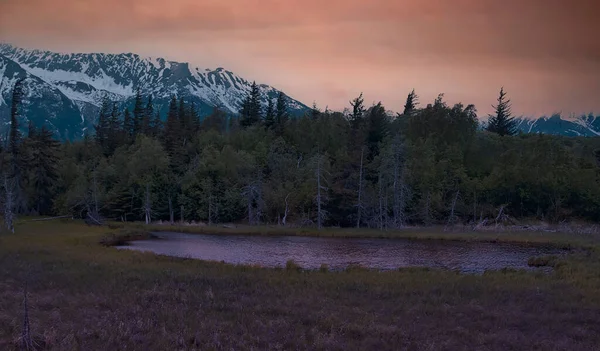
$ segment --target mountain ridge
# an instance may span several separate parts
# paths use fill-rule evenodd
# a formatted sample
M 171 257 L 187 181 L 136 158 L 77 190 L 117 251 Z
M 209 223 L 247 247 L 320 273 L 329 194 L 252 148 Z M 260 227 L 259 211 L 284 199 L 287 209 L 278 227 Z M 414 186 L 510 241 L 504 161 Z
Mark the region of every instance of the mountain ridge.
M 0 43 L 0 135 L 4 135 L 9 123 L 9 106 L 12 88 L 19 78 L 25 78 L 25 115 L 20 127 L 24 131 L 30 119 L 36 126 L 47 125 L 58 138 L 65 140 L 79 139 L 95 124 L 103 98 L 107 97 L 123 107 L 132 107 L 135 95 L 138 89 L 143 96 L 153 96 L 154 104 L 164 120 L 170 96 L 183 97 L 186 101 L 195 103 L 199 110 L 201 117 L 210 114 L 214 108 L 219 108 L 231 114 L 237 114 L 242 100 L 250 92 L 251 82 L 222 67 L 214 69 L 196 67 L 187 62 L 172 61 L 161 57 L 146 57 L 133 53 L 110 54 L 97 52 L 85 53 L 60 53 L 46 50 L 22 48 L 5 43 Z M 555 114 L 549 117 L 516 117 L 517 129 L 525 133 L 541 133 L 558 135 L 595 137 L 600 135 L 600 117 L 591 114 L 567 118 Z M 275 100 L 279 90 L 265 84 L 258 84 L 264 106 L 268 99 Z M 292 115 L 301 115 L 310 108 L 302 102 L 289 98 Z M 485 121 L 481 121 L 481 127 L 485 127 Z
M 82 124 L 78 131 L 70 134 L 81 137 L 84 131 L 95 123 L 102 100 L 105 96 L 125 106 L 130 106 L 138 89 L 143 96 L 153 96 L 155 105 L 164 116 L 169 99 L 174 95 L 196 104 L 200 109 L 201 117 L 210 114 L 214 108 L 220 108 L 231 114 L 236 114 L 243 99 L 250 90 L 251 82 L 221 67 L 214 70 L 192 66 L 187 62 L 172 61 L 162 58 L 143 57 L 132 53 L 114 54 L 92 53 L 76 53 L 66 54 L 49 51 L 24 49 L 7 44 L 0 44 L 0 55 L 20 66 L 28 75 L 42 81 L 47 85 L 57 89 L 77 106 Z M 263 102 L 266 106 L 267 99 L 274 100 L 280 91 L 266 84 L 258 84 Z M 289 98 L 291 114 L 302 114 L 308 107 L 295 99 Z M 7 92 L 15 82 L 3 81 L 0 108 L 5 107 L 10 97 Z M 62 136 L 59 127 L 54 126 L 55 133 Z

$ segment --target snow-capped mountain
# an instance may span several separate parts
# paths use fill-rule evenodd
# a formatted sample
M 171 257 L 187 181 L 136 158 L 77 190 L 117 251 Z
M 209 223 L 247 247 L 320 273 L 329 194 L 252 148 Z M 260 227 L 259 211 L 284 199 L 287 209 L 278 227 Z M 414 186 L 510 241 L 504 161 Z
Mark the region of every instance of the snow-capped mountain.
M 581 116 L 568 118 L 564 118 L 559 115 L 554 115 L 550 117 L 530 118 L 516 118 L 518 129 L 526 133 L 538 133 L 558 135 L 569 136 L 582 136 L 591 137 L 600 136 L 600 116 L 595 116 L 591 114 Z
M 232 114 L 237 113 L 242 100 L 250 90 L 250 82 L 222 68 L 212 70 L 193 67 L 186 63 L 170 61 L 160 58 L 149 58 L 130 53 L 126 54 L 103 54 L 99 53 L 77 54 L 63 54 L 46 51 L 21 49 L 7 44 L 0 44 L 0 123 L 5 127 L 8 120 L 12 87 L 18 78 L 26 78 L 25 90 L 27 98 L 25 102 L 26 119 L 30 119 L 38 126 L 45 123 L 54 130 L 57 135 L 64 139 L 75 139 L 82 136 L 84 130 L 91 128 L 97 117 L 100 105 L 104 96 L 124 105 L 131 105 L 135 94 L 139 90 L 143 96 L 153 95 L 155 107 L 159 108 L 164 116 L 169 99 L 173 95 L 195 103 L 202 115 L 209 115 L 216 106 Z M 275 99 L 278 92 L 275 88 L 265 85 L 259 85 L 265 106 L 268 99 Z M 308 107 L 298 101 L 290 99 L 291 114 L 302 114 Z

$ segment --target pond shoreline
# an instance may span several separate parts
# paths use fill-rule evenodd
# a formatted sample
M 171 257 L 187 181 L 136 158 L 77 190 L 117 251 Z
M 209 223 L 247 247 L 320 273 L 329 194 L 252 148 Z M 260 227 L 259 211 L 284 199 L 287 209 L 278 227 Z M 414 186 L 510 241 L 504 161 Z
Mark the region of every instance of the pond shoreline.
M 595 249 L 600 241 L 600 236 L 586 234 L 553 232 L 525 231 L 503 232 L 477 231 L 445 231 L 441 228 L 410 227 L 406 229 L 390 231 L 384 231 L 365 229 L 328 228 L 321 230 L 302 228 L 264 227 L 249 227 L 197 226 L 175 226 L 132 224 L 119 224 L 111 225 L 124 236 L 131 237 L 130 232 L 144 235 L 135 236 L 129 241 L 146 239 L 145 235 L 152 235 L 152 233 L 167 233 L 171 232 L 221 236 L 225 235 L 256 236 L 267 236 L 280 237 L 284 236 L 297 237 L 349 238 L 378 239 L 400 239 L 422 241 L 478 242 L 483 243 L 505 243 L 517 245 L 524 247 L 555 248 L 574 251 Z

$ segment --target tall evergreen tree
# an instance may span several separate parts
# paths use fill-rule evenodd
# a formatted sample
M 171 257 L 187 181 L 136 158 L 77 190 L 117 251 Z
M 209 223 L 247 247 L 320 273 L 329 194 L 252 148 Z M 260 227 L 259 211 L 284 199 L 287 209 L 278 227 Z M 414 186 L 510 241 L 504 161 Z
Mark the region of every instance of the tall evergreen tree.
M 14 174 L 19 166 L 20 156 L 20 145 L 22 137 L 19 128 L 19 117 L 21 112 L 23 96 L 23 84 L 24 80 L 20 79 L 15 83 L 12 94 L 12 98 L 10 114 L 10 120 L 11 124 L 9 134 L 9 148 L 12 159 L 12 171 Z
M 38 214 L 51 214 L 54 189 L 58 176 L 57 163 L 58 165 L 58 153 L 60 146 L 59 142 L 54 139 L 51 131 L 44 126 L 30 138 L 30 158 L 28 167 L 29 179 L 29 183 L 33 192 L 31 200 L 33 200 L 32 204 Z
M 275 111 L 272 99 L 269 98 L 268 101 L 267 108 L 265 114 L 265 121 L 264 121 L 266 129 L 272 129 L 275 127 L 276 121 Z
M 133 124 L 133 120 L 130 112 L 128 108 L 126 108 L 124 112 L 123 125 L 123 140 L 127 143 L 132 143 L 133 141 L 133 131 L 134 129 Z
M 353 129 L 357 129 L 361 128 L 363 120 L 363 116 L 365 111 L 363 93 L 361 92 L 359 96 L 350 102 L 353 109 L 350 118 L 350 122 Z
M 189 106 L 188 117 L 189 115 L 190 124 L 190 128 L 192 136 L 200 130 L 201 122 L 199 113 L 196 107 L 196 106 L 195 102 L 192 102 Z
M 414 89 L 408 94 L 406 102 L 404 106 L 404 110 L 403 115 L 408 116 L 412 115 L 414 112 L 418 103 L 418 97 L 416 94 Z
M 106 96 L 102 102 L 97 123 L 95 126 L 95 139 L 97 143 L 100 147 L 104 149 L 106 147 L 108 139 L 110 126 L 110 102 Z
M 142 132 L 146 135 L 151 135 L 152 133 L 152 124 L 154 116 L 154 112 L 153 99 L 152 95 L 149 95 L 147 103 L 144 112 L 142 123 Z
M 172 156 L 175 151 L 176 147 L 181 139 L 181 122 L 179 118 L 177 98 L 173 96 L 170 101 L 169 108 L 165 125 L 164 133 L 164 137 L 165 149 L 168 154 Z
M 160 137 L 163 129 L 163 123 L 160 116 L 160 111 L 157 110 L 154 117 L 152 124 L 152 136 L 161 138 Z
M 136 93 L 134 105 L 133 116 L 133 137 L 134 139 L 139 133 L 140 135 L 143 131 L 144 117 L 146 113 L 146 109 L 143 105 L 143 101 L 140 89 L 138 89 Z
M 251 91 L 247 97 L 243 100 L 240 112 L 240 125 L 243 127 L 247 127 L 255 125 L 260 123 L 261 119 L 261 110 L 260 95 L 260 91 L 256 82 L 252 82 Z
M 502 86 L 498 99 L 498 104 L 494 106 L 495 110 L 495 115 L 489 115 L 487 130 L 494 133 L 498 134 L 502 136 L 508 135 L 509 136 L 517 134 L 516 126 L 516 122 L 511 115 L 511 109 L 510 100 L 506 98 L 506 94 Z
M 278 94 L 275 109 L 275 129 L 278 135 L 282 135 L 286 124 L 289 118 L 288 98 L 281 90 Z

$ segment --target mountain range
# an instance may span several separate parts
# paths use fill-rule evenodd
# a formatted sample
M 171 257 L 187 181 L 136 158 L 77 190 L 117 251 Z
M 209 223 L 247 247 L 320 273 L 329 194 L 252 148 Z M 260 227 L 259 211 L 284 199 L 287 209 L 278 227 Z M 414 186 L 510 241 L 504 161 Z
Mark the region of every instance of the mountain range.
M 88 53 L 67 54 L 19 48 L 8 44 L 0 44 L 0 134 L 5 135 L 9 122 L 12 89 L 17 80 L 24 78 L 24 112 L 21 122 L 21 128 L 24 132 L 30 120 L 37 126 L 46 125 L 60 140 L 78 140 L 87 132 L 92 133 L 102 100 L 105 96 L 121 105 L 131 107 L 137 90 L 144 96 L 153 96 L 155 107 L 159 109 L 164 120 L 169 99 L 174 95 L 196 104 L 202 117 L 209 114 L 217 107 L 231 114 L 236 114 L 244 97 L 249 93 L 252 83 L 230 71 L 220 68 L 212 70 L 192 66 L 188 63 L 171 61 L 161 58 L 143 57 L 134 53 L 118 54 Z M 526 133 L 541 133 L 571 136 L 600 136 L 600 116 L 589 115 L 564 119 L 558 115 L 537 118 L 517 117 L 518 129 Z M 279 90 L 261 83 L 259 89 L 265 106 L 268 99 L 275 100 Z M 302 102 L 289 98 L 291 115 L 300 115 L 310 109 Z
M 253 83 L 221 67 L 213 70 L 194 67 L 187 63 L 169 61 L 162 58 L 142 57 L 133 53 L 119 54 L 88 53 L 68 54 L 19 48 L 8 44 L 0 44 L 0 131 L 5 131 L 8 124 L 12 89 L 17 80 L 24 78 L 24 114 L 20 127 L 25 128 L 30 120 L 37 126 L 46 125 L 61 139 L 75 140 L 81 138 L 86 130 L 92 131 L 104 96 L 124 107 L 132 107 L 135 96 L 138 91 L 144 96 L 153 96 L 154 105 L 165 119 L 169 100 L 174 95 L 196 105 L 201 116 L 207 116 L 217 107 L 231 114 L 236 114 L 244 97 L 249 93 Z M 263 104 L 267 105 L 267 99 L 276 100 L 279 90 L 261 83 L 259 87 Z M 291 115 L 303 114 L 309 107 L 290 97 L 288 103 Z

